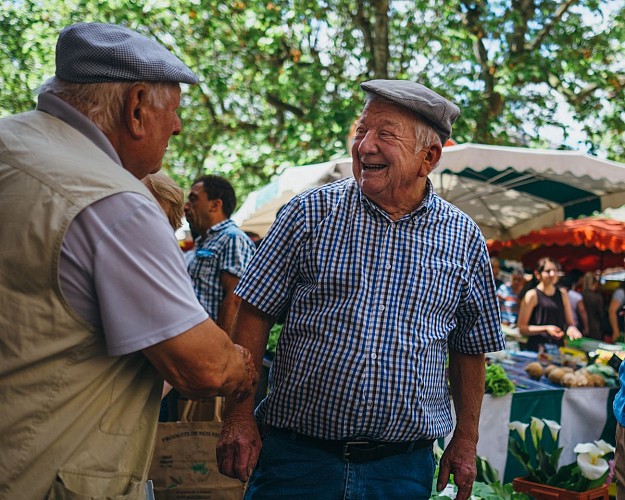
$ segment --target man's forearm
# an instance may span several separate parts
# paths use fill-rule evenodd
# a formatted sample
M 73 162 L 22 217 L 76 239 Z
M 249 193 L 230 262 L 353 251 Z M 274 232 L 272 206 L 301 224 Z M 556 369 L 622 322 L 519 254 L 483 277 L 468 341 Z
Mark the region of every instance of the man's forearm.
M 449 371 L 450 387 L 456 414 L 456 426 L 453 437 L 463 438 L 469 440 L 477 445 L 479 434 L 479 420 L 485 385 L 485 363 L 483 354 L 474 355 L 461 353 L 450 348 L 449 355 Z
M 234 323 L 240 302 L 239 298 L 232 294 L 228 294 L 220 306 L 217 324 L 231 336 L 234 328 Z
M 201 399 L 219 395 L 240 397 L 252 392 L 258 375 L 253 370 L 250 355 L 233 344 L 225 332 L 209 319 L 177 336 L 142 350 L 144 354 L 164 378 L 183 394 L 195 399 Z
M 250 351 L 252 358 L 259 374 L 262 368 L 263 357 L 265 353 L 270 329 L 275 322 L 274 318 L 265 314 L 255 307 L 245 301 L 241 301 L 234 323 L 234 327 L 232 333 L 232 341 L 246 348 Z M 231 399 L 226 399 L 225 414 L 226 418 L 235 413 L 252 413 L 254 408 L 254 394 L 243 401 L 235 401 Z

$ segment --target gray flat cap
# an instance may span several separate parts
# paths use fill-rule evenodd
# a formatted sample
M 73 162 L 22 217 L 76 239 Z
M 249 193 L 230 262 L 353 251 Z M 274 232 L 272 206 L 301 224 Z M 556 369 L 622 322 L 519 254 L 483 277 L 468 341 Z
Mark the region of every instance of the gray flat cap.
M 126 81 L 174 82 L 194 84 L 198 82 L 197 77 L 187 66 L 169 51 L 158 43 L 136 32 L 118 25 L 95 23 L 79 23 L 64 28 L 59 35 L 56 47 L 56 76 L 64 80 L 76 83 L 92 83 Z
M 458 106 L 426 87 L 418 83 L 405 80 L 390 80 L 378 79 L 362 83 L 361 88 L 367 92 L 380 96 L 409 109 L 417 114 L 433 127 L 440 137 L 443 147 L 451 134 L 452 125 L 458 117 L 460 113 Z

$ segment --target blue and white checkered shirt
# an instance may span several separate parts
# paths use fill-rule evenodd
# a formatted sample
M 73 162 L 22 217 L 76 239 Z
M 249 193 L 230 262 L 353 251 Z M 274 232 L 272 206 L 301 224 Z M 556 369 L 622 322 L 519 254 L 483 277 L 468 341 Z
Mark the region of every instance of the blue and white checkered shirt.
M 204 240 L 200 242 L 191 261 L 188 266 L 188 271 L 191 277 L 196 294 L 199 301 L 213 320 L 217 320 L 220 307 L 225 295 L 220 279 L 222 272 L 227 272 L 238 277 L 242 276 L 255 251 L 255 247 L 250 238 L 229 219 L 211 227 L 205 235 Z
M 465 214 L 436 195 L 428 180 L 428 193 L 418 210 L 394 222 L 364 196 L 352 178 L 311 190 L 296 197 L 283 209 L 234 292 L 264 312 L 276 317 L 289 310 L 280 336 L 270 376 L 270 393 L 256 411 L 260 421 L 273 426 L 292 429 L 313 437 L 336 440 L 360 435 L 386 441 L 406 441 L 422 438 L 440 438 L 453 429 L 445 366 L 448 345 L 461 352 L 475 354 L 504 349 L 504 340 L 500 332 L 498 303 L 486 244 L 476 224 Z

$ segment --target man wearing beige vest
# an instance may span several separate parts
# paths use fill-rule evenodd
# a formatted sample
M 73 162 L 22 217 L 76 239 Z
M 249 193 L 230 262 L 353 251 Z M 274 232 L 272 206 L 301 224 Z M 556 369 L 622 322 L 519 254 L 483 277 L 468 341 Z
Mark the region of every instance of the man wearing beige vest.
M 247 351 L 231 342 L 226 333 L 216 326 L 196 299 L 178 245 L 167 220 L 140 179 L 159 170 L 170 137 L 182 131 L 178 114 L 180 83 L 197 84 L 195 74 L 160 44 L 120 26 L 83 22 L 63 29 L 56 47 L 56 75 L 41 86 L 36 110 L 0 120 L 0 389 L 0 499 L 83 498 L 143 499 L 148 465 L 153 446 L 163 378 L 192 399 L 218 395 L 245 399 L 252 391 L 258 377 Z

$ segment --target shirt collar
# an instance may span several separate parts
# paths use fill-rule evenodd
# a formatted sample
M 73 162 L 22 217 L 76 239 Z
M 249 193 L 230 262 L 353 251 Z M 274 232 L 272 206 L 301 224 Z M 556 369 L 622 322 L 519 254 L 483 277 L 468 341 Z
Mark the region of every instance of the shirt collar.
M 228 226 L 235 224 L 233 223 L 235 222 L 230 219 L 226 219 L 216 224 L 209 229 L 209 232 L 216 232 L 224 229 Z
M 205 239 L 209 234 L 215 233 L 223 230 L 232 225 L 236 225 L 232 219 L 226 219 L 210 227 L 204 234 L 198 238 L 201 241 Z
M 412 212 L 402 217 L 396 222 L 410 220 L 416 224 L 419 218 L 434 208 L 435 196 L 433 185 L 430 179 L 426 179 L 425 195 L 418 207 Z M 361 203 L 365 206 L 370 213 L 382 215 L 385 219 L 391 220 L 387 213 L 366 197 L 359 186 L 358 189 Z
M 37 110 L 47 113 L 63 121 L 80 132 L 111 158 L 114 162 L 123 167 L 122 163 L 116 151 L 104 133 L 90 120 L 83 114 L 64 100 L 48 92 L 39 94 L 38 99 Z

